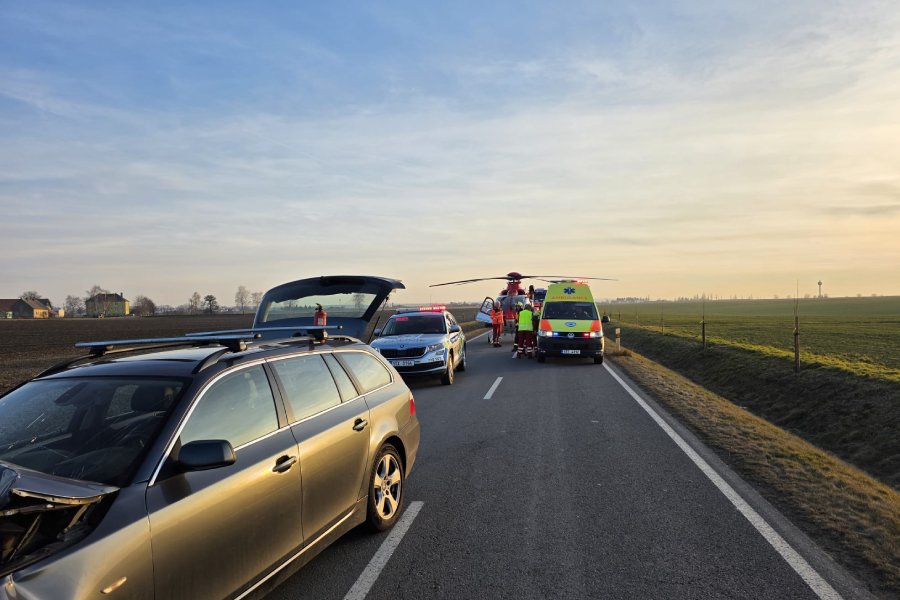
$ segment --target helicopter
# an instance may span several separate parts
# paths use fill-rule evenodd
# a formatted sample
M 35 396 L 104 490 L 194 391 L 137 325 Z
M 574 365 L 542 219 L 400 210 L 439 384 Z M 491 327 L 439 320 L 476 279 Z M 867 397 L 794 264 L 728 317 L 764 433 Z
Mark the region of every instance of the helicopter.
M 531 302 L 538 312 L 546 292 L 546 288 L 536 288 L 530 284 L 527 290 L 522 287 L 522 281 L 526 279 L 533 279 L 550 283 L 571 280 L 579 281 L 590 280 L 614 280 L 609 278 L 597 277 L 584 277 L 549 275 L 524 275 L 517 272 L 511 272 L 503 276 L 477 278 L 436 284 L 428 286 L 435 287 L 450 285 L 457 285 L 492 280 L 507 280 L 506 288 L 501 290 L 496 298 L 486 297 L 476 315 L 476 320 L 483 322 L 487 327 L 491 324 L 490 313 L 495 302 L 499 303 L 503 310 L 505 323 L 504 327 L 507 332 L 514 330 L 516 318 L 516 304 Z

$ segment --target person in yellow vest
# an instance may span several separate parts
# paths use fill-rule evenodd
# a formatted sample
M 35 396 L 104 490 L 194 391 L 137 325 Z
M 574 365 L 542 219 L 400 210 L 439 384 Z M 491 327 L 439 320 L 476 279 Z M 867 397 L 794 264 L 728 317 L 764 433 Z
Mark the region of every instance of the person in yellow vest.
M 490 315 L 493 329 L 492 330 L 492 337 L 491 342 L 494 347 L 501 347 L 501 335 L 503 330 L 504 320 L 503 311 L 500 302 L 495 302 Z
M 518 315 L 518 346 L 517 357 L 521 358 L 524 352 L 528 358 L 532 358 L 534 354 L 535 342 L 532 307 L 531 303 L 527 303 Z

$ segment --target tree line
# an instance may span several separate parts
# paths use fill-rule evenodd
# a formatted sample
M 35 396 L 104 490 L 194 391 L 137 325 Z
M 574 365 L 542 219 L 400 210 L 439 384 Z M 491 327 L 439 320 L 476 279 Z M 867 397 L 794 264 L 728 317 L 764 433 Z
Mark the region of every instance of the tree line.
M 198 314 L 202 313 L 215 314 L 222 309 L 215 295 L 209 294 L 203 296 L 195 290 L 184 304 L 175 307 L 168 305 L 159 305 L 146 295 L 139 294 L 130 301 L 131 312 L 145 316 L 150 316 L 158 314 Z M 87 302 L 99 295 L 113 293 L 99 285 L 95 285 L 85 292 L 85 296 L 67 295 L 62 307 L 67 317 L 85 316 Z M 242 285 L 237 288 L 234 298 L 234 307 L 240 310 L 242 314 L 246 312 L 248 308 L 254 308 L 260 304 L 263 292 L 250 292 L 247 287 Z M 38 292 L 33 289 L 22 293 L 19 297 L 24 300 L 39 300 L 48 304 L 48 308 L 53 308 L 52 303 L 47 300 Z

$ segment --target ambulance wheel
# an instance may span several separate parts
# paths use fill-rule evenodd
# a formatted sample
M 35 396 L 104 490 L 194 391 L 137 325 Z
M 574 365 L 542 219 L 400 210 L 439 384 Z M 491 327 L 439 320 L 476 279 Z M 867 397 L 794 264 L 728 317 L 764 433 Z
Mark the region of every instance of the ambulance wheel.
M 465 345 L 463 345 L 461 359 L 457 366 L 457 370 L 461 372 L 465 372 L 467 365 L 467 358 L 466 360 L 467 353 Z
M 601 356 L 595 356 L 593 360 L 594 360 L 594 364 L 602 364 L 603 362 L 603 355 L 599 355 Z
M 449 356 L 445 373 L 441 377 L 441 385 L 452 385 L 454 382 L 454 358 L 451 352 Z
M 543 354 L 538 353 L 537 357 L 537 361 L 540 363 L 545 363 L 546 358 L 547 357 Z

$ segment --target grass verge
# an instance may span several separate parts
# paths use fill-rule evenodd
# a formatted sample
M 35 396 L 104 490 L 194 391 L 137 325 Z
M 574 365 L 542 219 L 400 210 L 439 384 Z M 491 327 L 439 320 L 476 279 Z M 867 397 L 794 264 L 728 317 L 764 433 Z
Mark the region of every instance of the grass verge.
M 828 364 L 805 361 L 799 373 L 794 373 L 792 356 L 756 351 L 752 348 L 715 344 L 703 349 L 698 341 L 621 324 L 623 339 L 629 348 L 683 375 L 692 381 L 780 427 L 798 435 L 818 447 L 831 452 L 896 489 L 900 486 L 900 383 L 851 373 Z
M 608 352 L 607 356 L 720 455 L 722 459 L 840 562 L 869 585 L 872 592 L 886 598 L 893 598 L 900 594 L 900 495 L 897 491 L 804 440 L 743 409 L 674 372 L 631 351 Z

